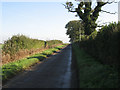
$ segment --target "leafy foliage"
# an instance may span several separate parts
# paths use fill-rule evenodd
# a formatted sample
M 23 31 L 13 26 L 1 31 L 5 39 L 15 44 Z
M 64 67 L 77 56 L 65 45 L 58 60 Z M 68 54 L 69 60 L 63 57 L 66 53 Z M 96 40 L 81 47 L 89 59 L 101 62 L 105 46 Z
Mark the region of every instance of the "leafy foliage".
M 73 42 L 79 41 L 81 38 L 80 37 L 84 34 L 84 30 L 82 21 L 78 20 L 73 20 L 75 21 L 71 21 L 67 23 L 65 27 L 67 30 L 66 34 L 69 35 L 70 41 Z
M 93 32 L 94 32 L 97 26 L 96 20 L 98 19 L 99 13 L 99 12 L 104 11 L 100 9 L 105 5 L 109 3 L 110 4 L 109 2 L 104 2 L 101 0 L 96 0 L 97 2 L 97 6 L 96 4 L 95 8 L 92 8 L 92 5 L 93 1 L 89 0 L 87 0 L 87 2 L 84 0 L 80 0 L 82 1 L 77 1 L 80 3 L 77 3 L 77 8 L 74 8 L 74 4 L 71 2 L 66 2 L 65 6 L 64 4 L 62 5 L 64 5 L 66 9 L 68 9 L 69 12 L 75 12 L 78 14 L 76 15 L 80 17 L 79 18 L 83 21 L 84 25 L 85 35 L 89 35 Z
M 4 44 L 2 48 L 2 57 L 3 55 L 2 59 L 3 61 L 1 62 L 6 63 L 13 61 L 17 60 L 15 59 L 20 59 L 26 56 L 30 55 L 34 53 L 38 53 L 41 49 L 50 48 L 54 47 L 59 44 L 63 44 L 63 42 L 59 40 L 55 40 L 45 41 L 36 39 L 32 39 L 24 35 L 16 35 L 12 36 L 12 38 L 4 42 Z
M 23 35 L 14 35 L 12 38 L 4 42 L 4 45 L 2 49 L 4 53 L 5 51 L 6 54 L 10 54 L 11 56 L 15 54 L 17 52 L 22 49 L 28 49 L 29 50 L 33 48 L 35 49 L 39 48 L 43 48 L 44 46 L 44 41 L 35 39 L 31 39 Z
M 102 64 L 86 53 L 83 49 L 79 48 L 80 47 L 76 44 L 71 45 L 73 46 L 73 54 L 74 54 L 73 58 L 76 59 L 77 63 L 78 74 L 79 84 L 79 88 L 117 88 L 119 87 L 119 83 L 118 78 L 119 78 L 117 70 L 115 67 L 110 67 L 110 65 L 106 65 Z
M 119 51 L 120 39 L 119 41 L 120 33 L 120 23 L 116 24 L 117 23 L 113 23 L 109 24 L 107 27 L 107 25 L 101 28 L 98 33 L 93 33 L 96 35 L 91 34 L 87 40 L 83 41 L 81 41 L 79 45 L 80 45 L 80 47 L 84 48 L 89 54 L 99 59 L 102 63 L 111 64 L 118 64 L 119 62 Z M 95 36 L 93 39 L 92 36 Z
M 51 41 L 46 41 L 46 46 L 50 48 L 55 45 L 59 44 L 63 44 L 63 42 L 59 40 L 49 40 Z

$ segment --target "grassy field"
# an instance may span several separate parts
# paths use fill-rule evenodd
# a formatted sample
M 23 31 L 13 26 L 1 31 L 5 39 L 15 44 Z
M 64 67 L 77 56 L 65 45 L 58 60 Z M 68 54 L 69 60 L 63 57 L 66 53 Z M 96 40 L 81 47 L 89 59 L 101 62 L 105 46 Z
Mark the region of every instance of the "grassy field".
M 5 63 L 2 67 L 3 74 L 2 72 L 2 79 L 3 83 L 9 79 L 10 78 L 16 75 L 17 73 L 22 71 L 28 68 L 32 65 L 34 65 L 34 64 L 39 62 L 40 61 L 44 60 L 46 57 L 51 55 L 55 52 L 56 52 L 60 49 L 66 45 L 59 45 L 61 46 L 57 46 L 57 47 L 46 50 L 41 53 L 37 54 L 31 56 L 17 61 L 6 64 Z
M 79 88 L 117 88 L 118 86 L 118 74 L 117 70 L 113 67 L 111 67 L 108 65 L 104 65 L 99 62 L 92 57 L 90 56 L 76 45 L 73 45 L 73 51 L 75 55 L 74 57 L 76 57 L 77 63 L 78 72 L 79 82 Z

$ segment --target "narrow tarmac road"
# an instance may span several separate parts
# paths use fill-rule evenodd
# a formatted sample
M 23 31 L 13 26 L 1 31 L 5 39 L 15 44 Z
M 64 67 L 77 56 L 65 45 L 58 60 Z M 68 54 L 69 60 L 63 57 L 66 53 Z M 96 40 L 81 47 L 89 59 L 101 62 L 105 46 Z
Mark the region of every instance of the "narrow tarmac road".
M 71 66 L 71 60 L 72 55 L 71 46 L 69 45 L 60 52 L 57 53 L 59 54 L 56 54 L 48 58 L 41 63 L 36 65 L 35 67 L 20 74 L 9 81 L 2 87 L 5 88 L 71 88 L 71 80 L 72 82 L 71 77 L 72 77 Z

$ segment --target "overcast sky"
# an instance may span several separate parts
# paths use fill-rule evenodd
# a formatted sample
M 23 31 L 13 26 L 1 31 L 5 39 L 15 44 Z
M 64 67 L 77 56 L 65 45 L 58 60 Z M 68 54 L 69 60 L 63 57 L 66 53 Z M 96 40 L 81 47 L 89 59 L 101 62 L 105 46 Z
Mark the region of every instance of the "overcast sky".
M 65 26 L 69 21 L 74 20 L 78 20 L 79 18 L 80 17 L 75 17 L 75 14 L 71 13 L 66 10 L 62 4 L 63 2 L 54 2 L 56 1 L 49 2 L 45 1 L 47 2 L 4 2 L 6 1 L 2 2 L 2 30 L 0 34 L 2 38 L 0 41 L 1 42 L 8 39 L 9 38 L 13 35 L 22 34 L 26 35 L 32 38 L 40 39 L 41 40 L 45 40 L 58 39 L 63 41 L 64 42 L 68 42 L 69 40 L 67 35 L 65 34 L 66 32 Z M 101 25 L 104 22 L 113 22 L 118 20 L 118 14 L 114 15 L 104 13 L 100 13 L 100 16 L 97 22 L 101 21 L 100 22 Z M 112 5 L 107 5 L 102 8 L 103 9 L 112 12 L 118 12 L 118 4 L 110 4 Z M 68 1 L 66 0 L 61 0 L 64 1 Z M 28 1 L 30 0 L 26 0 Z

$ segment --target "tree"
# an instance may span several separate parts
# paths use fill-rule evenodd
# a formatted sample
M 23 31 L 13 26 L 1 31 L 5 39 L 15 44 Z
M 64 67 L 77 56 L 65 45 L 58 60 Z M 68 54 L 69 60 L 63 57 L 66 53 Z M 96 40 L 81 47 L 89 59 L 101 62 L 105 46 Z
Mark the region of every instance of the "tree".
M 116 13 L 112 13 L 102 10 L 101 9 L 104 5 L 114 3 L 112 2 L 104 2 L 101 0 L 97 0 L 97 4 L 95 8 L 92 8 L 92 2 L 93 1 L 89 0 L 84 1 L 86 0 L 81 0 L 77 6 L 77 8 L 74 8 L 74 6 L 72 2 L 65 2 L 67 3 L 62 5 L 64 5 L 66 9 L 68 9 L 69 12 L 76 12 L 77 14 L 77 16 L 79 16 L 81 20 L 82 20 L 84 24 L 85 34 L 88 35 L 89 35 L 93 32 L 94 32 L 97 26 L 96 20 L 98 19 L 99 13 L 99 12 L 103 11 L 102 12 L 110 13 L 110 14 L 114 14 Z
M 66 34 L 69 35 L 70 41 L 70 42 L 74 42 L 82 40 L 81 39 L 81 35 L 84 35 L 84 30 L 83 26 L 82 21 L 78 20 L 73 20 L 75 21 L 71 21 L 67 23 L 65 27 L 67 30 Z

